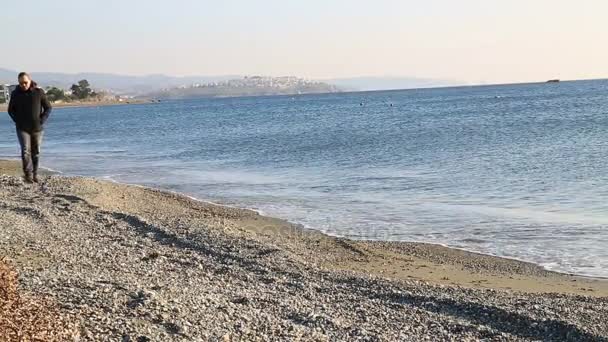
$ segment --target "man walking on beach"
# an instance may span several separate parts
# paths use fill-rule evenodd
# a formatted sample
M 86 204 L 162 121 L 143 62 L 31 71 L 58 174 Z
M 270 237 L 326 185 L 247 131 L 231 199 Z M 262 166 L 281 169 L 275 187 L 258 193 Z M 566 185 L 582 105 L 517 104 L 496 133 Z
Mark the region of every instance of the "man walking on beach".
M 11 94 L 8 110 L 9 115 L 16 125 L 16 129 L 17 135 L 21 149 L 21 153 L 24 176 L 27 183 L 38 183 L 38 172 L 39 156 L 43 133 L 43 127 L 50 114 L 52 108 L 43 90 L 36 85 L 31 79 L 29 74 L 23 72 L 18 75 L 19 85 Z

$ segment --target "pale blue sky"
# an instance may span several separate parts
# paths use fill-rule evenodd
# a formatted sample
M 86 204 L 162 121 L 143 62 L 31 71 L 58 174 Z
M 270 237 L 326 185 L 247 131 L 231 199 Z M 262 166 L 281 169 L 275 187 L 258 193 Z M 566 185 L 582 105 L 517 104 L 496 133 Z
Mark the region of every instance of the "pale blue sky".
M 235 74 L 295 75 L 313 78 L 357 76 L 407 76 L 447 79 L 473 83 L 531 81 L 557 77 L 567 79 L 608 77 L 608 21 L 608 0 L 433 0 L 421 1 L 399 0 L 308 0 L 304 1 L 252 0 L 197 1 L 193 0 L 160 1 L 156 0 L 57 0 L 51 1 L 29 0 L 25 1 L 4 1 L 0 6 L 0 22 L 2 26 L 0 67 L 22 70 L 69 72 L 91 71 L 130 74 L 214 75 Z

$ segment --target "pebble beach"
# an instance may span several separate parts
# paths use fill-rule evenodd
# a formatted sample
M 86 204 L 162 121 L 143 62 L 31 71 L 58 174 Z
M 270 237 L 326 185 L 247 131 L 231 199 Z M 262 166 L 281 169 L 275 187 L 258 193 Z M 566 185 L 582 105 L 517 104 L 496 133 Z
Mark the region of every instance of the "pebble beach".
M 103 341 L 334 341 L 338 340 L 385 341 L 608 341 L 608 283 L 604 280 L 550 272 L 533 264 L 426 244 L 403 242 L 358 241 L 332 237 L 248 210 L 212 204 L 165 191 L 86 178 L 45 175 L 39 184 L 23 184 L 16 161 L 1 161 L 0 166 L 0 256 L 18 275 L 18 291 L 29 298 L 44 300 L 64 325 L 57 325 L 56 340 Z

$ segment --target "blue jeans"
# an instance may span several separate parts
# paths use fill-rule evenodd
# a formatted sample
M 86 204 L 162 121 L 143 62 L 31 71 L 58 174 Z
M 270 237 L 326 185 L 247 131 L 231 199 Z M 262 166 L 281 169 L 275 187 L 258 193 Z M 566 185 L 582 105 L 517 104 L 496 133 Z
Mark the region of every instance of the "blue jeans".
M 23 172 L 28 175 L 36 174 L 38 170 L 39 158 L 41 147 L 43 132 L 29 132 L 17 129 L 17 135 L 19 142 L 21 150 L 21 156 L 22 160 Z

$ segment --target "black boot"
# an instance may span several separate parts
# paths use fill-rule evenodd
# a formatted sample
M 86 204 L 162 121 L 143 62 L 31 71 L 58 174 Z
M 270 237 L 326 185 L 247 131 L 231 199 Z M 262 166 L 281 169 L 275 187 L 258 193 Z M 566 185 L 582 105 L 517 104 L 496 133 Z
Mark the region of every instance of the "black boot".
M 39 179 L 37 173 L 34 173 L 32 179 L 33 182 L 35 183 L 39 183 Z
M 34 183 L 33 175 L 30 173 L 25 173 L 24 178 L 25 183 L 31 184 Z

